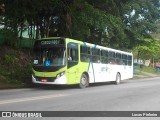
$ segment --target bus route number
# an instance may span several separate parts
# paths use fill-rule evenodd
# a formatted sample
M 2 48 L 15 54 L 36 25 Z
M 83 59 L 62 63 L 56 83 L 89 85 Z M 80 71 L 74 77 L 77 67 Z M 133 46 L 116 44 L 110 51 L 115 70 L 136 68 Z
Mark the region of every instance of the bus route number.
M 58 40 L 52 40 L 50 41 L 41 41 L 41 45 L 56 45 L 60 44 L 60 41 Z

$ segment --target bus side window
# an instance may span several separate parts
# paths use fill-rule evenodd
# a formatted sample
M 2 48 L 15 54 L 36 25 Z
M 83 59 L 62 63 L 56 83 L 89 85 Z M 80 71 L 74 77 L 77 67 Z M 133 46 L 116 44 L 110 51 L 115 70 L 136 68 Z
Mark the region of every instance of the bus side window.
M 78 44 L 74 43 L 70 43 L 69 42 L 67 51 L 68 61 L 68 68 L 69 68 L 78 64 Z
M 95 63 L 100 63 L 100 49 L 94 48 L 92 48 L 92 62 Z
M 123 64 L 121 60 L 121 53 L 116 53 L 116 63 L 119 65 Z
M 81 45 L 80 48 L 80 58 L 81 62 L 89 62 L 90 60 L 90 47 L 84 46 Z
M 123 65 L 127 65 L 127 55 L 123 54 L 122 55 Z
M 71 55 L 72 49 L 70 48 L 68 48 L 68 61 L 72 61 L 72 59 Z
M 127 61 L 129 62 L 127 62 L 130 67 L 132 64 L 132 56 L 130 55 L 128 55 Z
M 115 52 L 109 51 L 109 63 L 112 64 L 116 64 L 115 57 Z
M 68 48 L 68 61 L 78 61 L 78 50 L 76 49 Z
M 108 51 L 102 50 L 101 51 L 101 63 L 105 64 L 108 63 Z

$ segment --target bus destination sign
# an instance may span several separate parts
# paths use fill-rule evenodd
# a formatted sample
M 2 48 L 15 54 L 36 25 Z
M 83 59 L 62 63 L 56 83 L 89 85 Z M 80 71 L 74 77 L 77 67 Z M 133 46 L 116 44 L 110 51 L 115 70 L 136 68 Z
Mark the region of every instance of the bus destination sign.
M 64 44 L 64 40 L 60 39 L 57 39 L 53 40 L 49 40 L 41 41 L 41 45 L 43 46 L 44 45 L 63 45 Z

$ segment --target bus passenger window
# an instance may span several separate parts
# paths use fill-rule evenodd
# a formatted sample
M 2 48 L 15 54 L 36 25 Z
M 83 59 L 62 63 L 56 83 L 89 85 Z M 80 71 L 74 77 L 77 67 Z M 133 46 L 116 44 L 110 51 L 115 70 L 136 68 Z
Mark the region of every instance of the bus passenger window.
M 84 46 L 81 45 L 80 48 L 80 58 L 81 62 L 90 62 L 90 47 Z
M 109 55 L 108 53 L 109 57 L 109 63 L 112 64 L 116 64 L 115 57 L 115 52 L 109 51 Z
M 68 48 L 68 60 L 71 61 L 78 61 L 78 50 L 76 49 Z
M 92 62 L 95 63 L 100 63 L 100 49 L 94 48 L 92 48 Z
M 129 62 L 127 62 L 130 67 L 132 64 L 132 56 L 128 55 L 127 61 Z
M 78 64 L 78 44 L 74 43 L 68 43 L 67 56 L 68 54 L 68 68 L 69 68 Z
M 72 49 L 70 48 L 68 48 L 68 60 L 71 61 L 72 61 L 71 52 L 72 54 Z
M 122 55 L 123 65 L 127 65 L 127 55 L 123 54 Z
M 116 53 L 116 63 L 119 65 L 123 64 L 122 63 L 121 58 L 121 54 L 120 53 Z

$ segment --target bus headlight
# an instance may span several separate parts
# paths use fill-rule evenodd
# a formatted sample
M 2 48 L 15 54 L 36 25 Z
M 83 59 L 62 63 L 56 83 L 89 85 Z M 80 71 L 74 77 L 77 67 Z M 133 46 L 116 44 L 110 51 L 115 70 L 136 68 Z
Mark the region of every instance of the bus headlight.
M 65 75 L 65 71 L 62 72 L 58 74 L 57 74 L 56 78 L 60 78 L 61 76 Z

